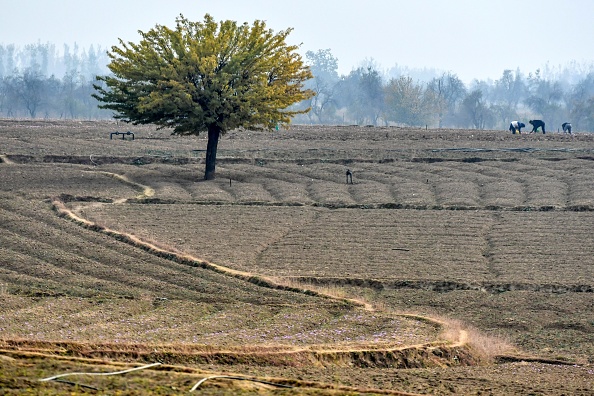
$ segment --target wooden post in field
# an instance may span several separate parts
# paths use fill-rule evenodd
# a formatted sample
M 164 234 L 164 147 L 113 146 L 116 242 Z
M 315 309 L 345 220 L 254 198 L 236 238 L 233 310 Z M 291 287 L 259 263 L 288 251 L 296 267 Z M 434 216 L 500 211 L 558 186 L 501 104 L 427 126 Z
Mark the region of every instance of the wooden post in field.
M 352 173 L 349 168 L 348 170 L 347 168 L 346 175 L 346 182 L 348 185 L 350 180 L 350 184 L 353 184 Z

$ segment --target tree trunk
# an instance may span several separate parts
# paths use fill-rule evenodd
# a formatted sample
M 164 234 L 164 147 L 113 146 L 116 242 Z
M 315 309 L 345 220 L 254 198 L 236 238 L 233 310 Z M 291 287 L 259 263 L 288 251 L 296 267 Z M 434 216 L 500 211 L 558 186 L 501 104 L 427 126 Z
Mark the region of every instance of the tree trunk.
M 206 155 L 205 180 L 212 180 L 215 178 L 215 174 L 216 156 L 218 143 L 220 135 L 220 129 L 216 127 L 209 127 L 208 134 L 207 148 Z

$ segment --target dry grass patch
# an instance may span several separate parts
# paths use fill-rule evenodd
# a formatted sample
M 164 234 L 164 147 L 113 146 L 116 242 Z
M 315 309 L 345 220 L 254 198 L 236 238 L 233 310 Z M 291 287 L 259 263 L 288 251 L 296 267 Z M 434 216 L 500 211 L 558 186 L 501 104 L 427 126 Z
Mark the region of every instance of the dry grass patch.
M 496 357 L 503 355 L 515 355 L 519 353 L 518 349 L 513 344 L 508 337 L 488 335 L 474 327 L 470 327 L 466 324 L 459 320 L 455 319 L 441 317 L 437 315 L 431 317 L 437 318 L 444 323 L 443 330 L 439 336 L 453 343 L 457 343 L 461 342 L 470 345 L 474 351 L 486 361 L 493 362 Z

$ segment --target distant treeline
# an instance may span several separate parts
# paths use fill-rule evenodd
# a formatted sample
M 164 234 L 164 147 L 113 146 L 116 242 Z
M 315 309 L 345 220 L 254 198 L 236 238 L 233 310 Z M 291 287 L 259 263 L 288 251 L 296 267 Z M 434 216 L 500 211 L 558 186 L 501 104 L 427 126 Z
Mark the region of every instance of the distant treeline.
M 338 75 L 338 59 L 327 49 L 307 52 L 305 56 L 314 76 L 306 86 L 316 92 L 315 97 L 296 106 L 303 108 L 311 107 L 310 112 L 295 119 L 295 123 L 322 124 L 395 125 L 486 129 L 506 129 L 513 120 L 543 119 L 546 123 L 548 131 L 557 131 L 563 122 L 572 122 L 574 131 L 594 131 L 594 66 L 572 63 L 562 69 L 552 70 L 548 67 L 524 74 L 519 70 L 503 70 L 500 79 L 474 82 L 466 85 L 454 72 L 444 72 L 433 69 L 412 69 L 396 65 L 388 70 L 381 70 L 370 61 L 364 66 L 354 69 L 347 75 Z M 19 48 L 14 45 L 0 45 L 0 117 L 70 119 L 108 119 L 113 117 L 113 112 L 98 109 L 98 102 L 90 96 L 94 91 L 95 76 L 109 74 L 107 50 L 94 46 L 87 48 L 64 45 L 60 51 L 51 43 L 36 43 Z
M 306 52 L 306 58 L 315 78 L 309 81 L 308 87 L 318 94 L 302 106 L 311 107 L 311 111 L 297 120 L 301 123 L 379 125 L 396 125 L 488 129 L 507 129 L 512 120 L 521 120 L 527 125 L 529 119 L 542 119 L 547 123 L 547 131 L 557 131 L 563 122 L 572 122 L 575 131 L 594 131 L 594 65 L 580 65 L 574 62 L 563 68 L 554 69 L 546 67 L 524 75 L 520 70 L 503 70 L 500 78 L 494 81 L 474 81 L 467 85 L 454 73 L 437 71 L 433 69 L 411 69 L 396 66 L 386 72 L 381 72 L 370 61 L 368 66 L 354 69 L 347 75 L 338 75 L 338 61 L 329 49 Z
M 94 91 L 92 85 L 97 74 L 105 74 L 109 72 L 107 66 L 109 59 L 105 50 L 91 45 L 88 49 L 81 49 L 75 44 L 71 47 L 65 44 L 60 52 L 51 43 L 38 43 L 25 46 L 21 48 L 14 45 L 0 45 L 0 117 L 17 118 L 88 119 L 104 119 L 113 117 L 111 111 L 100 110 L 97 106 L 98 102 L 90 96 Z

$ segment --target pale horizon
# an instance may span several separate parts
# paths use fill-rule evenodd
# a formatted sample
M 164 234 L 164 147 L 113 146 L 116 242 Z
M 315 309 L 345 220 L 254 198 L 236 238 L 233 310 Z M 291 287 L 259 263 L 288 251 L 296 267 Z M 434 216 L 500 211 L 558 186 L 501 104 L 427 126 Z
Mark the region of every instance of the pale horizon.
M 176 17 L 182 14 L 190 20 L 202 20 L 207 12 L 217 21 L 230 19 L 241 23 L 264 19 L 268 27 L 276 31 L 293 28 L 288 40 L 292 44 L 300 44 L 299 52 L 304 56 L 306 52 L 329 49 L 338 60 L 339 73 L 343 75 L 358 67 L 371 62 L 381 71 L 387 71 L 396 65 L 413 69 L 425 68 L 455 73 L 465 82 L 499 78 L 506 69 L 519 70 L 526 74 L 545 68 L 562 68 L 572 63 L 590 69 L 594 63 L 594 50 L 590 44 L 594 29 L 590 19 L 594 12 L 594 2 L 587 0 L 570 0 L 563 2 L 548 0 L 510 0 L 488 1 L 454 0 L 450 1 L 430 0 L 407 1 L 371 0 L 365 3 L 349 0 L 285 2 L 266 0 L 241 1 L 237 0 L 204 1 L 172 0 L 166 3 L 155 0 L 118 0 L 88 1 L 60 0 L 49 2 L 26 0 L 15 2 L 3 0 L 0 28 L 0 44 L 22 46 L 38 43 L 52 43 L 59 51 L 64 44 L 88 48 L 92 45 L 105 50 L 119 43 L 118 39 L 135 42 L 140 40 L 137 30 L 146 31 L 157 25 L 174 26 Z

